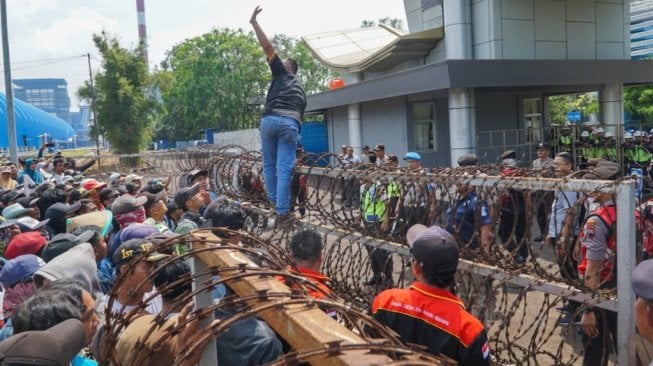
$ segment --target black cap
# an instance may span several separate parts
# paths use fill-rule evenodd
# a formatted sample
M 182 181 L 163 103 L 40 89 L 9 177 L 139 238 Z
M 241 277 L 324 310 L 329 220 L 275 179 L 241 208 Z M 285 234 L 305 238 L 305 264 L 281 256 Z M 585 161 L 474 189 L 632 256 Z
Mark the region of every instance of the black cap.
M 15 201 L 22 197 L 25 197 L 25 194 L 21 191 L 16 190 L 12 190 L 6 193 L 5 193 L 3 197 L 2 198 L 2 202 L 7 206 L 10 202 Z
M 478 157 L 474 154 L 464 154 L 457 159 L 457 162 L 460 167 L 474 166 L 478 164 Z
M 200 188 L 200 184 L 196 183 L 191 187 L 185 187 L 178 190 L 174 197 L 174 201 L 177 207 L 186 210 L 186 206 L 185 204 L 190 198 L 194 196 L 199 192 Z
M 501 156 L 501 160 L 508 159 L 516 159 L 517 155 L 516 151 L 514 150 L 506 150 Z
M 373 150 L 375 151 L 377 150 L 384 151 L 385 149 L 384 145 L 382 144 L 377 144 Z
M 369 150 L 369 148 L 370 150 L 369 145 L 364 145 L 362 148 L 362 150 Z
M 160 200 L 167 204 L 167 197 L 165 192 L 161 191 L 155 194 L 147 191 L 140 193 L 139 196 L 142 196 L 147 198 L 147 200 L 143 205 L 146 210 L 148 210 L 152 205 Z
M 96 232 L 90 230 L 82 233 L 78 236 L 70 233 L 62 233 L 58 234 L 51 239 L 43 250 L 42 257 L 45 262 L 49 262 L 57 256 L 78 245 L 89 241 Z
M 65 203 L 58 202 L 50 206 L 47 210 L 45 214 L 45 218 L 49 219 L 54 222 L 57 222 L 65 218 L 66 215 L 71 214 L 79 210 L 82 204 L 79 201 L 69 205 Z
M 190 184 L 190 183 L 195 177 L 199 175 L 208 177 L 208 171 L 206 170 L 196 169 L 189 172 L 186 179 L 186 184 Z
M 130 239 L 121 244 L 117 249 L 113 255 L 113 263 L 118 266 L 125 264 L 137 257 L 142 253 L 147 253 L 144 259 L 149 262 L 159 261 L 168 257 L 168 255 L 151 251 L 154 246 L 151 242 L 145 239 Z
M 537 150 L 544 149 L 549 150 L 550 147 L 548 143 L 546 142 L 540 142 L 537 146 Z
M 450 233 L 438 226 L 421 229 L 412 239 L 411 252 L 414 258 L 420 265 L 425 273 L 434 277 L 449 276 L 455 274 L 459 259 L 459 250 L 455 239 Z
M 638 264 L 632 273 L 631 278 L 631 283 L 633 290 L 637 296 L 649 301 L 653 301 L 653 281 L 651 280 L 653 277 L 653 260 L 643 260 L 639 265 Z

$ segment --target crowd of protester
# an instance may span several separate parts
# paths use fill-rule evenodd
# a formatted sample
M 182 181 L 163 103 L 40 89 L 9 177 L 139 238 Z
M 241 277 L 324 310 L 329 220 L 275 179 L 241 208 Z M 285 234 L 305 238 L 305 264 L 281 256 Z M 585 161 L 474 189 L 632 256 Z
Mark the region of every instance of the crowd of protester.
M 37 355 L 52 364 L 93 365 L 100 356 L 116 362 L 138 359 L 143 335 L 163 316 L 166 320 L 149 342 L 157 342 L 170 327 L 183 324 L 191 309 L 177 300 L 191 291 L 190 285 L 176 280 L 190 274 L 190 267 L 184 259 L 159 268 L 161 261 L 189 251 L 183 241 L 166 252 L 152 251 L 156 243 L 200 228 L 221 227 L 237 232 L 245 230 L 246 202 L 234 202 L 210 190 L 207 170 L 194 170 L 185 175 L 183 187 L 173 192 L 167 190 L 172 178 L 147 180 L 136 174 L 113 173 L 104 181 L 84 176 L 82 172 L 62 170 L 61 161 L 66 161 L 60 153 L 49 159 L 28 159 L 19 167 L 7 162 L 0 170 L 2 215 L 0 226 L 4 247 L 0 277 L 3 290 L 0 350 L 8 359 Z M 615 258 L 616 254 L 616 208 L 612 195 L 603 192 L 588 198 L 576 192 L 545 192 L 508 189 L 492 203 L 471 186 L 457 183 L 454 196 L 446 203 L 444 226 L 436 226 L 438 206 L 435 187 L 428 183 L 346 178 L 340 180 L 342 206 L 359 210 L 363 227 L 371 232 L 404 238 L 412 248 L 411 270 L 416 281 L 407 289 L 394 289 L 392 252 L 367 245 L 372 276 L 363 280 L 378 294 L 369 310 L 377 320 L 396 331 L 404 342 L 424 345 L 431 354 L 444 354 L 465 365 L 488 365 L 492 359 L 485 326 L 494 319 L 492 282 L 480 275 L 456 271 L 459 259 L 489 258 L 499 246 L 511 252 L 516 265 L 524 264 L 531 253 L 526 227 L 530 209 L 537 216 L 540 236 L 533 240 L 547 243 L 553 248 L 563 279 L 581 279 L 588 288 L 611 290 L 616 288 Z M 289 350 L 283 340 L 262 320 L 250 317 L 239 321 L 217 340 L 218 364 L 260 364 L 274 360 Z M 586 347 L 584 365 L 602 364 L 607 358 L 608 343 L 616 338 L 616 314 L 569 301 L 561 309 L 560 325 L 578 324 Z M 289 271 L 313 283 L 309 295 L 319 299 L 331 297 L 330 279 L 321 273 L 324 237 L 313 230 L 302 230 L 289 239 L 290 256 Z M 572 154 L 563 150 L 551 157 L 553 148 L 545 141 L 537 145 L 538 158 L 532 162 L 533 170 L 543 177 L 571 177 L 607 180 L 619 178 L 624 172 L 617 162 L 594 157 L 580 174 Z M 359 158 L 348 145 L 336 159 L 337 168 L 376 167 L 392 171 L 402 171 L 417 176 L 430 171 L 422 166 L 420 153 L 405 153 L 401 169 L 397 155 L 386 154 L 384 145 L 379 144 Z M 103 349 L 105 313 L 126 314 L 145 302 L 147 306 L 136 318 L 130 318 L 113 349 Z M 141 364 L 161 364 L 175 358 L 199 331 L 189 328 L 170 338 L 165 352 L 157 352 Z M 504 151 L 496 174 L 503 177 L 524 177 L 514 150 Z M 238 174 L 242 190 L 261 191 L 260 176 L 250 170 Z M 653 222 L 653 202 L 642 202 L 637 230 L 648 233 L 649 221 Z M 458 167 L 473 174 L 479 166 L 479 157 L 469 153 L 458 158 Z M 633 285 L 645 302 L 653 289 L 644 282 L 640 269 Z M 34 355 L 33 341 L 57 347 L 58 352 Z M 305 201 L 308 188 L 307 177 L 297 173 L 293 184 L 303 191 Z M 213 294 L 216 301 L 233 292 L 222 285 Z M 243 309 L 221 309 L 216 318 L 228 317 Z M 644 235 L 644 251 L 653 251 L 652 237 Z M 241 237 L 217 233 L 236 245 Z M 159 273 L 152 281 L 146 278 L 156 267 Z M 174 289 L 157 296 L 156 288 L 170 288 Z M 291 210 L 306 210 L 299 200 Z M 192 364 L 198 360 L 199 354 L 185 362 Z M 638 325 L 649 317 L 638 316 Z M 334 310 L 322 309 L 335 318 Z

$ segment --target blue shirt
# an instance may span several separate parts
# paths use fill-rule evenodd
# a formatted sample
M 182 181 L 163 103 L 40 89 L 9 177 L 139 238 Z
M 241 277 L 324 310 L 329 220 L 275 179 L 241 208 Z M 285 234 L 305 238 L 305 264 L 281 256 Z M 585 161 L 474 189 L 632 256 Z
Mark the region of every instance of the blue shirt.
M 574 206 L 574 205 L 578 199 L 578 192 L 570 192 L 556 191 L 550 214 L 549 221 L 548 234 L 550 238 L 557 238 L 560 234 L 569 209 Z M 574 234 L 577 229 L 577 225 L 573 224 Z
M 459 245 L 472 250 L 478 248 L 479 244 L 479 237 L 476 233 L 477 223 L 479 228 L 484 225 L 489 225 L 492 223 L 489 209 L 486 202 L 479 199 L 475 191 L 471 191 L 463 198 L 454 202 L 447 210 L 447 229 L 458 241 Z M 478 217 L 478 223 L 475 222 Z

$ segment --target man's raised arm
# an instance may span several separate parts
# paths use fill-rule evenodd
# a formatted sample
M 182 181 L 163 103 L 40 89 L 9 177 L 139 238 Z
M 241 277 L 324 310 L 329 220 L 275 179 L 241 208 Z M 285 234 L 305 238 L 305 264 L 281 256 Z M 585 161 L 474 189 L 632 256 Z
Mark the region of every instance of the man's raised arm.
M 256 17 L 262 10 L 261 6 L 257 6 L 254 11 L 250 19 L 250 23 L 251 23 L 254 29 L 259 42 L 268 60 L 272 59 L 275 53 L 274 49 L 271 43 L 261 28 L 257 21 Z

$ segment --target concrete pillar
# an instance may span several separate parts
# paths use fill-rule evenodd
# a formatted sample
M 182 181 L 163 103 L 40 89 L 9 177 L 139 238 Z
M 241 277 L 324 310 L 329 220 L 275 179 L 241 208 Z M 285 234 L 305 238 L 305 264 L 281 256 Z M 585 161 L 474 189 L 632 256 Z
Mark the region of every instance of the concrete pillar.
M 360 108 L 360 103 L 355 103 L 347 105 L 348 125 L 349 139 L 349 143 L 354 149 L 354 154 L 361 156 L 361 149 L 363 145 L 362 138 L 362 130 Z M 360 72 L 350 73 L 350 80 L 352 84 L 362 81 L 362 73 Z
M 453 88 L 449 90 L 449 124 L 450 140 L 451 166 L 456 167 L 458 158 L 462 155 L 476 152 L 476 134 L 475 109 L 473 93 L 473 89 L 461 88 Z
M 471 18 L 471 10 L 469 0 L 447 0 L 443 5 L 444 27 L 444 32 L 446 36 L 444 40 L 445 46 L 446 59 L 473 59 L 472 45 Z
M 606 132 L 609 131 L 613 132 L 617 138 L 621 137 L 624 126 L 624 113 L 623 90 L 623 84 L 616 83 L 614 84 L 606 84 L 599 94 L 600 111 L 601 115 L 600 119 L 603 124 L 606 125 Z

